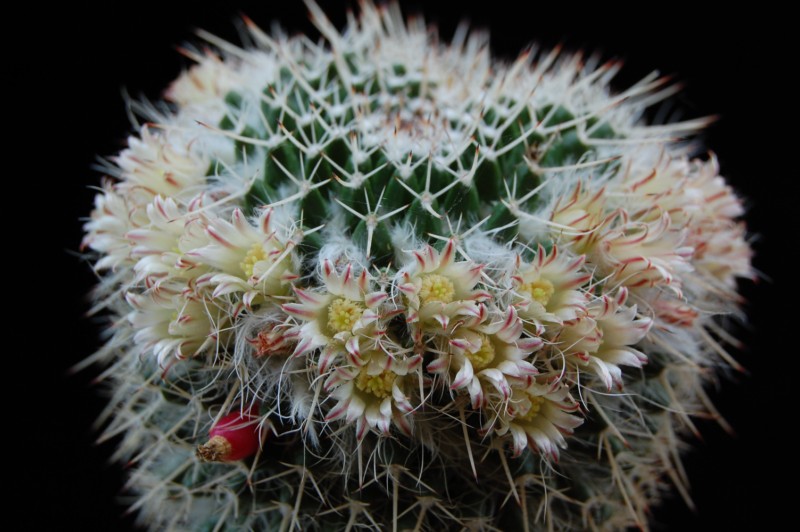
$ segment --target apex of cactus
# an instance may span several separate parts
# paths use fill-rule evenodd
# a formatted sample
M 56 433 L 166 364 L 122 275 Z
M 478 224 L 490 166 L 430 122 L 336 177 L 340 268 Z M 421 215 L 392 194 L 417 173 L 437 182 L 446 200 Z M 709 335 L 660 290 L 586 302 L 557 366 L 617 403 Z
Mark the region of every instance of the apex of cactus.
M 312 1 L 307 6 L 325 42 L 265 32 L 245 18 L 250 45 L 243 48 L 201 32 L 210 48 L 183 50 L 196 63 L 168 87 L 166 107 L 144 109 L 148 121 L 109 164 L 111 177 L 98 195 L 84 238 L 104 276 L 97 292 L 116 323 L 105 351 L 114 413 L 104 430 L 124 436 L 117 456 L 132 463 L 130 486 L 144 525 L 197 529 L 428 529 L 434 526 L 505 529 L 647 526 L 647 508 L 660 500 L 666 476 L 683 495 L 687 493 L 677 466 L 679 438 L 691 423 L 688 413 L 710 408 L 702 386 L 714 368 L 736 364 L 723 349 L 719 315 L 738 310 L 737 278 L 753 277 L 740 200 L 722 178 L 715 158 L 695 159 L 686 143 L 675 141 L 704 127 L 706 120 L 647 125 L 643 111 L 672 94 L 668 79 L 652 75 L 619 94 L 608 87 L 619 66 L 557 51 L 530 51 L 509 64 L 491 58 L 484 35 L 462 32 L 445 45 L 419 20 L 405 22 L 396 4 L 378 7 L 364 0 L 360 15 L 339 32 Z

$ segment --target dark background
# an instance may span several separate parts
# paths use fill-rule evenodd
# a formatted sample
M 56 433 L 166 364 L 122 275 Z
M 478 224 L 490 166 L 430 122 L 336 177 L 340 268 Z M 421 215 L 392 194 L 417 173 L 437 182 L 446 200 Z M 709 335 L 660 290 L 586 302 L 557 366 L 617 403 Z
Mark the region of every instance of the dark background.
M 519 2 L 494 0 L 477 7 L 462 4 L 403 2 L 406 12 L 422 11 L 448 37 L 461 17 L 491 31 L 494 52 L 510 59 L 531 40 L 549 47 L 564 42 L 568 49 L 586 48 L 626 60 L 616 86 L 623 89 L 655 69 L 676 75 L 687 87 L 675 100 L 689 118 L 713 114 L 722 116 L 702 139 L 719 157 L 723 173 L 748 200 L 748 220 L 756 251 L 755 264 L 766 279 L 743 286 L 752 325 L 739 333 L 751 348 L 736 355 L 751 373 L 723 383 L 715 401 L 739 434 L 732 438 L 713 425 L 700 423 L 704 437 L 685 458 L 698 511 L 694 514 L 677 499 L 653 511 L 660 529 L 732 529 L 778 525 L 790 509 L 796 488 L 783 488 L 777 481 L 795 470 L 794 403 L 789 395 L 797 352 L 792 321 L 797 290 L 787 282 L 797 245 L 797 208 L 791 205 L 798 175 L 797 152 L 789 145 L 797 136 L 797 89 L 789 79 L 795 59 L 785 12 L 700 12 L 692 7 L 664 4 L 657 15 L 619 7 L 580 9 L 572 3 L 547 7 L 532 2 L 532 15 L 517 12 Z M 81 237 L 80 218 L 88 215 L 100 175 L 90 169 L 96 156 L 119 152 L 129 129 L 120 89 L 155 99 L 188 63 L 174 49 L 183 42 L 195 40 L 193 28 L 202 28 L 237 42 L 234 21 L 238 12 L 246 13 L 264 28 L 276 20 L 292 31 L 313 32 L 300 2 L 237 1 L 203 9 L 193 2 L 135 2 L 94 6 L 75 4 L 39 12 L 35 3 L 17 17 L 9 17 L 5 26 L 20 25 L 26 36 L 14 44 L 10 76 L 12 132 L 21 130 L 23 139 L 5 159 L 34 163 L 19 167 L 12 177 L 36 198 L 23 199 L 57 236 L 26 253 L 25 264 L 46 266 L 33 283 L 39 288 L 29 302 L 31 314 L 46 312 L 56 325 L 39 331 L 19 357 L 23 362 L 20 371 L 44 371 L 47 381 L 35 391 L 44 401 L 46 416 L 30 416 L 22 409 L 24 421 L 35 424 L 35 456 L 19 456 L 34 464 L 34 471 L 21 476 L 28 493 L 43 510 L 32 519 L 50 521 L 57 529 L 126 530 L 133 522 L 116 503 L 123 480 L 120 467 L 106 463 L 112 446 L 95 446 L 91 425 L 104 403 L 90 383 L 94 371 L 67 377 L 66 369 L 98 348 L 96 325 L 81 316 L 89 306 L 84 295 L 94 283 L 90 268 L 75 256 Z M 322 2 L 334 22 L 341 26 L 347 1 Z M 18 213 L 12 205 L 19 237 L 28 238 L 30 209 Z M 46 209 L 37 208 L 42 193 Z

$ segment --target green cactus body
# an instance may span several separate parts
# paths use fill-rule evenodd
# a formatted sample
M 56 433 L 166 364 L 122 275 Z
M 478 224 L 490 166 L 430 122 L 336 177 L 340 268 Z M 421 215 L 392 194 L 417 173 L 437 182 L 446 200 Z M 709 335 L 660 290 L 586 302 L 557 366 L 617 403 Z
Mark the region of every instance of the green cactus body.
M 703 120 L 647 127 L 638 117 L 670 92 L 656 75 L 617 95 L 607 87 L 618 67 L 559 53 L 528 52 L 509 65 L 493 61 L 480 33 L 439 44 L 420 21 L 406 24 L 394 5 L 379 9 L 365 1 L 360 17 L 339 33 L 313 3 L 310 11 L 327 44 L 264 33 L 247 20 L 253 46 L 244 49 L 202 34 L 217 51 L 195 54 L 196 64 L 166 91 L 173 105 L 168 112 L 149 111 L 149 123 L 116 159 L 87 228 L 86 244 L 98 254 L 97 268 L 108 272 L 97 292 L 114 318 L 114 333 L 101 354 L 111 367 L 104 375 L 114 393 L 105 418 L 105 436 L 122 436 L 116 457 L 132 464 L 130 487 L 142 522 L 150 527 L 201 530 L 499 529 L 510 530 L 647 527 L 647 511 L 670 485 L 688 498 L 678 452 L 691 415 L 711 409 L 702 387 L 709 369 L 729 363 L 715 315 L 698 309 L 736 310 L 736 277 L 752 277 L 740 202 L 719 175 L 716 162 L 691 159 L 686 146 L 671 139 L 702 127 Z M 258 412 L 260 451 L 243 460 L 206 463 L 195 451 L 217 419 L 236 410 Z

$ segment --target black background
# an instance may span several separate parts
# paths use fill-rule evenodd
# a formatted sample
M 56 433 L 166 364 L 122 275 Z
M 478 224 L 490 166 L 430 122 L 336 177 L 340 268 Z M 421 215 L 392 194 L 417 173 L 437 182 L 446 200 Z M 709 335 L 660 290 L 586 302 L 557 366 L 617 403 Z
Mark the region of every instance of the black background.
M 38 526 L 48 522 L 59 529 L 124 530 L 133 525 L 117 501 L 123 480 L 120 467 L 106 463 L 112 446 L 94 446 L 91 424 L 104 404 L 90 384 L 92 371 L 67 377 L 67 368 L 98 348 L 96 325 L 82 316 L 89 306 L 84 295 L 93 284 L 93 273 L 75 255 L 81 236 L 81 217 L 87 216 L 100 175 L 89 169 L 97 156 L 118 152 L 129 129 L 120 89 L 155 99 L 187 63 L 175 50 L 175 45 L 194 40 L 193 28 L 203 28 L 237 42 L 233 21 L 241 11 L 265 28 L 276 20 L 292 31 L 313 32 L 301 2 L 239 1 L 201 8 L 195 2 L 141 2 L 100 5 L 75 4 L 39 10 L 36 4 L 5 21 L 8 28 L 18 23 L 25 36 L 12 43 L 9 110 L 13 119 L 5 131 L 22 135 L 5 159 L 18 164 L 5 186 L 20 186 L 27 193 L 12 205 L 13 246 L 25 248 L 22 239 L 33 243 L 22 264 L 35 266 L 34 279 L 12 281 L 27 294 L 25 322 L 44 323 L 13 352 L 27 383 L 35 374 L 35 398 L 44 402 L 30 414 L 26 396 L 15 392 L 9 406 L 29 427 L 12 462 L 27 462 L 26 473 L 11 478 L 23 480 L 23 495 L 43 510 L 27 516 Z M 674 74 L 688 86 L 676 99 L 688 118 L 714 114 L 722 117 L 702 139 L 719 157 L 723 173 L 748 200 L 748 219 L 756 250 L 755 266 L 769 279 L 743 285 L 751 320 L 750 329 L 739 332 L 750 348 L 736 355 L 751 373 L 723 383 L 715 401 L 739 434 L 732 438 L 712 424 L 701 424 L 703 439 L 686 459 L 698 512 L 691 512 L 677 499 L 654 511 L 658 529 L 732 529 L 779 525 L 794 500 L 795 439 L 787 433 L 796 426 L 791 379 L 795 378 L 797 285 L 788 284 L 797 245 L 797 207 L 792 206 L 798 177 L 797 150 L 790 146 L 797 136 L 797 88 L 789 79 L 796 59 L 785 13 L 762 11 L 701 12 L 689 6 L 644 4 L 648 9 L 530 3 L 531 14 L 519 12 L 519 2 L 497 0 L 477 6 L 403 2 L 406 12 L 422 12 L 448 36 L 462 17 L 491 31 L 493 50 L 510 59 L 533 39 L 549 47 L 562 42 L 570 49 L 586 48 L 626 60 L 616 86 L 623 89 L 655 69 Z M 323 2 L 335 24 L 342 26 L 346 1 Z M 46 242 L 29 232 L 31 215 L 47 224 Z M 788 489 L 778 483 L 784 476 L 790 479 Z

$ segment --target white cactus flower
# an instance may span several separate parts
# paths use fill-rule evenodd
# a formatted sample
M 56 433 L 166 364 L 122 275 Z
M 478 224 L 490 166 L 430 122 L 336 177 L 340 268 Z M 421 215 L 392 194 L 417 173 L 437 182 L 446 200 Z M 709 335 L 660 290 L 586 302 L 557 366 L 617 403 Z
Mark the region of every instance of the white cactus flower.
M 528 446 L 543 455 L 557 461 L 559 456 L 559 449 L 568 447 L 564 436 L 571 434 L 573 430 L 583 423 L 583 418 L 572 414 L 580 407 L 570 396 L 568 387 L 558 384 L 549 385 L 534 382 L 525 388 L 514 388 L 511 396 L 505 403 L 507 407 L 501 408 L 496 418 L 490 420 L 483 430 L 492 430 L 500 436 L 510 435 L 513 454 L 519 456 Z
M 558 324 L 574 319 L 585 310 L 588 301 L 586 295 L 581 289 L 593 276 L 583 268 L 585 256 L 572 256 L 567 252 L 560 252 L 556 245 L 549 253 L 540 245 L 531 264 L 519 262 L 513 278 L 515 295 L 518 299 L 516 305 L 522 318 L 526 320 L 530 320 L 539 325 L 550 324 Z
M 336 354 L 343 352 L 345 344 L 355 335 L 374 325 L 380 316 L 379 307 L 388 297 L 385 292 L 371 290 L 371 281 L 365 269 L 355 274 L 352 264 L 348 264 L 341 272 L 337 272 L 331 261 L 324 261 L 321 268 L 321 274 L 325 289 L 319 292 L 295 288 L 295 292 L 300 303 L 287 303 L 281 308 L 301 322 L 296 333 L 300 339 L 294 354 L 299 356 L 310 352 L 324 346 L 321 363 L 323 372 Z
M 605 295 L 589 304 L 587 313 L 570 322 L 566 322 L 564 327 L 553 340 L 553 345 L 556 351 L 578 366 L 586 366 L 599 377 L 609 391 L 613 383 L 622 386 L 621 365 L 640 367 L 647 361 L 646 355 L 633 347 L 644 338 L 652 324 L 651 318 L 637 318 L 636 307 L 624 307 L 629 291 L 622 287 L 613 296 Z
M 118 269 L 120 266 L 136 264 L 131 255 L 131 245 L 126 235 L 136 226 L 135 217 L 123 196 L 115 192 L 108 180 L 104 184 L 104 193 L 95 195 L 95 207 L 92 212 L 90 220 L 84 224 L 85 237 L 82 245 L 102 255 L 95 265 L 96 270 Z
M 467 315 L 476 315 L 479 311 L 479 302 L 491 298 L 488 292 L 476 288 L 481 276 L 482 266 L 468 261 L 455 261 L 455 243 L 450 239 L 441 252 L 430 246 L 412 253 L 416 261 L 399 273 L 398 288 L 405 298 L 407 307 L 406 317 L 408 322 L 414 323 L 418 322 L 424 330 L 433 330 L 446 329 L 451 319 L 456 316 Z
M 272 210 L 266 209 L 259 215 L 256 228 L 250 224 L 241 210 L 236 209 L 232 215 L 231 222 L 205 215 L 199 220 L 206 239 L 206 243 L 189 251 L 188 256 L 220 273 L 208 274 L 200 282 L 212 287 L 214 297 L 242 291 L 244 304 L 249 307 L 258 296 L 281 296 L 289 292 L 290 283 L 297 278 L 292 241 L 283 239 L 271 223 Z
M 331 391 L 331 397 L 339 402 L 327 413 L 325 420 L 331 421 L 343 418 L 349 423 L 355 422 L 356 435 L 359 441 L 363 439 L 368 429 L 376 429 L 383 434 L 388 434 L 392 423 L 405 434 L 410 436 L 412 429 L 409 415 L 414 409 L 408 398 L 408 393 L 414 384 L 413 373 L 420 367 L 421 359 L 418 355 L 407 357 L 399 352 L 393 342 L 369 339 L 365 341 L 348 341 L 349 360 L 353 363 L 335 367 L 325 383 L 326 390 Z
M 135 340 L 147 351 L 152 351 L 157 358 L 159 365 L 165 364 L 171 355 L 181 359 L 189 358 L 212 348 L 220 341 L 219 335 L 222 334 L 224 322 L 231 318 L 224 311 L 200 296 L 192 294 L 178 294 L 163 290 L 155 290 L 142 294 L 128 293 L 126 299 L 133 309 L 128 318 L 136 331 Z
M 530 384 L 532 376 L 539 372 L 528 358 L 535 351 L 543 345 L 542 338 L 523 336 L 523 324 L 513 307 L 508 307 L 503 314 L 498 310 L 488 314 L 484 305 L 480 305 L 481 311 L 478 316 L 469 317 L 453 328 L 448 340 L 449 352 L 445 351 L 426 368 L 433 373 L 454 372 L 449 386 L 451 390 L 466 389 L 470 395 L 472 407 L 476 409 L 486 405 L 488 395 L 493 392 L 484 389 L 487 385 L 492 387 L 506 399 L 510 396 L 512 383 Z
M 131 136 L 128 140 L 128 147 L 114 161 L 118 166 L 122 179 L 117 188 L 124 192 L 127 198 L 138 203 L 147 203 L 156 195 L 185 199 L 194 196 L 206 182 L 205 176 L 209 163 L 201 154 L 194 150 L 178 134 L 161 131 L 153 131 L 147 126 L 140 128 L 139 137 Z

